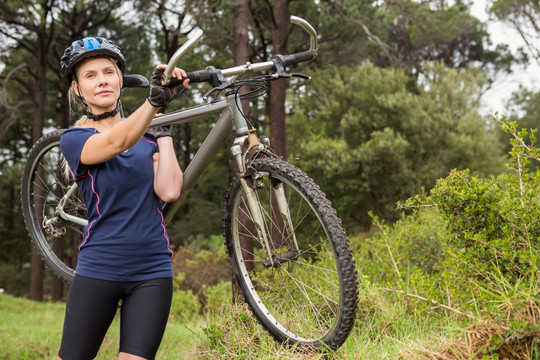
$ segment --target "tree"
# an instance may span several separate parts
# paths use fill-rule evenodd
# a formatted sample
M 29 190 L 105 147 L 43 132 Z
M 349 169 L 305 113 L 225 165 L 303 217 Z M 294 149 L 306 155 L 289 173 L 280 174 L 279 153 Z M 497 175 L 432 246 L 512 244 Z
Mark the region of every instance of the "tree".
M 512 54 L 507 45 L 498 44 L 492 49 L 492 43 L 485 24 L 471 15 L 469 6 L 460 0 L 451 5 L 442 0 L 421 1 L 403 0 L 387 0 L 374 4 L 370 1 L 341 1 L 327 0 L 329 12 L 337 15 L 347 28 L 355 31 L 346 38 L 355 40 L 336 41 L 336 48 L 348 43 L 365 50 L 361 52 L 357 50 L 355 54 L 381 67 L 395 66 L 404 69 L 410 74 L 417 76 L 423 73 L 424 64 L 430 61 L 442 61 L 450 68 L 458 68 L 479 67 L 489 72 L 485 82 L 483 91 L 490 87 L 496 77 L 501 73 L 511 73 L 513 64 L 527 60 L 522 53 Z M 359 63 L 357 58 L 345 63 L 344 59 L 351 59 L 337 50 L 338 58 L 332 63 L 345 64 Z
M 518 31 L 535 60 L 540 64 L 540 45 L 537 40 L 540 34 L 540 2 L 533 0 L 495 0 L 490 7 L 489 12 L 502 21 L 508 24 Z
M 32 118 L 32 144 L 41 137 L 43 128 L 45 108 L 46 88 L 47 56 L 55 36 L 55 25 L 49 20 L 53 15 L 53 8 L 56 4 L 56 0 L 43 0 L 34 4 L 21 1 L 7 2 L 2 2 L 0 6 L 0 33 L 12 40 L 21 49 L 32 55 L 29 62 L 30 66 L 26 67 L 27 71 L 31 74 L 34 80 L 29 82 L 24 86 L 31 99 L 33 107 Z M 34 300 L 41 300 L 43 291 L 42 277 L 43 273 L 43 265 L 36 251 L 32 247 L 31 260 L 31 272 L 30 287 L 28 297 Z
M 529 89 L 521 88 L 519 92 L 514 93 L 509 103 L 515 108 L 520 109 L 519 112 L 517 111 L 509 115 L 509 121 L 516 121 L 520 127 L 531 129 L 540 129 L 540 92 L 535 92 Z
M 388 220 L 395 220 L 395 203 L 432 187 L 437 178 L 447 175 L 451 168 L 469 168 L 485 176 L 502 170 L 503 157 L 496 136 L 487 130 L 483 118 L 477 113 L 479 92 L 483 77 L 480 71 L 472 69 L 468 71 L 447 70 L 441 62 L 426 66 L 426 81 L 418 85 L 414 93 L 409 90 L 411 80 L 403 70 L 381 69 L 367 63 L 361 66 L 336 68 L 330 67 L 314 71 L 310 86 L 295 95 L 287 133 L 295 140 L 288 143 L 292 158 L 297 158 L 301 168 L 317 180 L 329 195 L 348 228 L 369 226 L 368 210 Z
M 250 0 L 235 0 L 233 10 L 234 16 L 233 31 L 234 47 L 233 52 L 234 62 L 234 66 L 246 64 L 250 59 L 251 54 L 249 46 L 248 26 L 249 24 L 249 12 Z M 246 117 L 250 119 L 250 106 L 248 100 L 242 100 L 243 111 Z M 240 90 L 240 94 L 245 94 L 249 90 L 245 88 Z
M 268 109 L 268 114 L 271 120 L 271 124 L 270 141 L 277 154 L 285 157 L 285 103 L 287 83 L 285 79 L 280 79 L 275 81 L 271 82 Z M 287 41 L 289 25 L 289 8 L 288 6 L 289 0 L 275 0 L 273 11 L 272 48 L 274 54 L 286 54 Z
M 540 43 L 537 41 L 540 34 L 540 5 L 538 1 L 522 0 L 494 0 L 489 9 L 491 15 L 515 29 L 520 35 L 528 51 L 528 55 L 532 56 L 537 63 L 540 64 Z M 540 93 L 522 87 L 513 94 L 508 104 L 512 110 L 508 115 L 510 120 L 516 122 L 520 127 L 528 129 L 536 129 L 540 128 L 539 105 Z M 501 133 L 501 137 L 505 139 L 506 149 L 509 152 L 511 148 L 508 141 L 508 135 Z M 539 165 L 533 162 L 532 168 L 537 169 Z

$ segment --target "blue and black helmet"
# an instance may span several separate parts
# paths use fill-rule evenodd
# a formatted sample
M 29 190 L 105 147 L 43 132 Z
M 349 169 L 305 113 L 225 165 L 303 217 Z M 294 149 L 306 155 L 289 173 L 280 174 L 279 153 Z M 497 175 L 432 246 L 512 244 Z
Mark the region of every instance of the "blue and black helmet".
M 75 41 L 65 50 L 60 62 L 62 79 L 69 81 L 71 81 L 74 67 L 81 61 L 87 58 L 102 55 L 106 55 L 116 60 L 118 66 L 122 73 L 125 71 L 125 59 L 118 46 L 103 37 L 87 37 L 83 39 Z

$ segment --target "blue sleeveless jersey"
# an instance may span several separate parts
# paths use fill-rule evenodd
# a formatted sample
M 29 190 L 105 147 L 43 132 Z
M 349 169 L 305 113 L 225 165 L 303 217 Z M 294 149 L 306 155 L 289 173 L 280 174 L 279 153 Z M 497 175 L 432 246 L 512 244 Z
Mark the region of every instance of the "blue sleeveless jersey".
M 171 257 L 172 253 L 161 210 L 160 201 L 153 190 L 154 177 L 153 154 L 159 150 L 156 142 L 152 139 L 144 137 L 133 147 L 111 159 L 97 165 L 84 165 L 80 163 L 81 151 L 88 138 L 97 133 L 95 128 L 72 128 L 63 132 L 60 142 L 61 150 L 78 185 L 82 192 L 87 209 L 88 224 L 84 229 L 83 239 L 80 243 L 76 273 L 85 276 L 98 279 L 114 281 L 138 281 L 164 277 L 172 277 Z

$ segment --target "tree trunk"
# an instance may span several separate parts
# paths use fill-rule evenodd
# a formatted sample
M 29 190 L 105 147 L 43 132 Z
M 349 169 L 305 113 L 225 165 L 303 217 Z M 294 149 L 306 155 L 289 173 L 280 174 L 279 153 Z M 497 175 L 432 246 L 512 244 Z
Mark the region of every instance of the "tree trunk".
M 270 120 L 270 138 L 271 146 L 278 156 L 285 158 L 286 153 L 285 144 L 285 104 L 287 83 L 285 79 L 279 79 L 271 82 L 270 89 L 268 109 L 268 113 Z M 272 40 L 273 54 L 285 54 L 289 23 L 288 0 L 276 0 L 274 6 L 273 12 L 274 16 L 274 27 L 272 31 Z M 271 244 L 272 248 L 278 248 L 283 246 L 285 239 L 284 234 L 284 224 L 280 216 L 273 212 L 270 232 L 271 236 Z M 272 191 L 271 196 L 272 207 L 277 208 L 277 202 Z
M 244 64 L 250 60 L 250 53 L 248 31 L 250 9 L 249 8 L 250 0 L 235 0 L 233 10 L 234 14 L 233 35 L 233 42 L 234 46 L 233 50 L 234 62 L 235 66 Z M 251 110 L 249 100 L 242 100 L 242 106 L 245 116 L 249 119 L 251 115 Z M 249 91 L 249 88 L 245 87 L 240 90 L 241 95 Z
M 34 107 L 32 117 L 33 121 L 32 132 L 32 143 L 35 143 L 42 135 L 44 123 L 44 119 L 46 92 L 46 73 L 47 67 L 46 62 L 47 50 L 45 46 L 46 42 L 43 33 L 39 32 L 37 34 L 38 38 L 36 42 L 36 77 L 32 96 L 32 100 Z M 32 247 L 31 254 L 30 281 L 28 299 L 41 301 L 43 298 L 43 263 L 34 247 Z
M 285 157 L 285 100 L 287 83 L 285 79 L 280 79 L 271 82 L 270 89 L 269 105 L 268 110 L 271 124 L 270 135 L 270 139 L 272 147 L 279 156 Z M 273 54 L 285 54 L 288 31 L 289 20 L 288 5 L 289 0 L 276 0 L 273 11 L 275 24 L 272 33 L 272 40 Z
M 235 0 L 233 9 L 234 15 L 233 33 L 234 39 L 234 46 L 233 53 L 235 65 L 242 65 L 249 61 L 250 55 L 248 31 L 249 17 L 249 8 L 250 0 Z M 253 259 L 253 240 L 250 236 L 239 235 L 244 259 Z M 242 109 L 248 120 L 251 114 L 249 100 L 242 100 Z M 240 220 L 247 228 L 251 228 L 249 220 L 246 215 L 248 210 L 239 212 Z M 240 290 L 236 282 L 233 278 L 233 301 L 239 300 Z M 248 271 L 252 271 L 254 267 L 252 260 L 245 263 Z M 248 91 L 247 87 L 240 90 L 241 95 Z M 233 168 L 235 175 L 238 169 L 233 161 Z
M 61 91 L 61 104 L 59 112 L 60 128 L 63 129 L 67 129 L 69 126 L 69 117 L 68 86 L 65 82 L 61 81 L 59 84 L 59 88 Z M 59 301 L 63 300 L 64 294 L 64 280 L 54 275 L 53 274 L 51 285 L 51 301 Z M 66 239 L 62 236 L 61 238 L 55 239 L 55 241 L 53 249 L 54 251 L 60 259 L 65 259 L 67 255 L 65 253 L 64 249 L 65 241 L 71 241 L 71 239 Z

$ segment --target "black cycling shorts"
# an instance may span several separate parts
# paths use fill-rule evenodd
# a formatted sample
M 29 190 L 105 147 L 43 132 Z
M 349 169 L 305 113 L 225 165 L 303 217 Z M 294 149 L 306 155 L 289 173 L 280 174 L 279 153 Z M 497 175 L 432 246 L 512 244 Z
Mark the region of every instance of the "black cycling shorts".
M 66 306 L 66 312 L 61 345 L 58 355 L 64 360 L 89 360 L 95 358 L 120 303 L 120 338 L 119 351 L 149 359 L 154 359 L 162 339 L 169 314 L 171 304 L 173 287 L 171 278 L 162 278 L 136 282 L 117 282 L 94 279 L 76 275 L 70 288 Z

